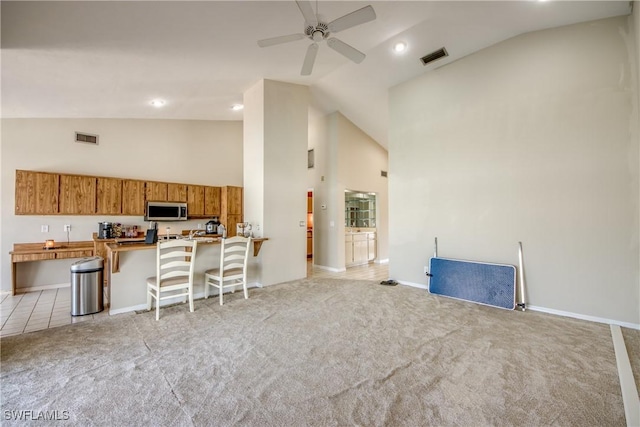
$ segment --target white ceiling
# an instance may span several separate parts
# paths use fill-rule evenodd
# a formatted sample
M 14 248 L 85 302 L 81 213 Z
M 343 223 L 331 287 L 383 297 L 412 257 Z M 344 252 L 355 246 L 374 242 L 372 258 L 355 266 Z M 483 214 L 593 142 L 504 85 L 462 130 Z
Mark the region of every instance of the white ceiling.
M 367 57 L 361 64 L 354 64 L 322 43 L 312 75 L 299 76 L 306 49 L 311 42 L 307 39 L 265 48 L 257 47 L 256 40 L 303 31 L 303 17 L 294 1 L 237 1 L 155 1 L 1 2 L 2 26 L 1 31 L 2 117 L 109 118 L 151 118 L 225 120 L 242 120 L 242 113 L 230 110 L 232 104 L 241 103 L 244 91 L 263 78 L 310 86 L 319 107 L 329 112 L 338 110 L 383 146 L 387 146 L 388 109 L 387 100 L 388 88 L 503 40 L 531 31 L 631 13 L 629 1 L 505 1 L 499 2 L 463 1 L 321 1 L 312 3 L 328 21 L 370 4 L 374 7 L 378 19 L 333 35 L 366 53 Z M 450 56 L 425 67 L 418 58 L 445 46 Z M 391 47 L 398 40 L 406 41 L 410 47 L 404 55 L 393 54 Z M 148 104 L 154 98 L 167 99 L 167 105 L 160 110 Z

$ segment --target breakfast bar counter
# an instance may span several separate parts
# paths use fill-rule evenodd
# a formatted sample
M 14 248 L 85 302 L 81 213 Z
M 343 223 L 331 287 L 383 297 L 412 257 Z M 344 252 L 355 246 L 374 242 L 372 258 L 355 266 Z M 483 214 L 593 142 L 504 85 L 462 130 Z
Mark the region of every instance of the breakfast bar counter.
M 107 297 L 109 301 L 109 314 L 115 314 L 146 309 L 146 278 L 155 275 L 156 269 L 156 244 L 146 244 L 141 242 L 119 243 L 114 242 L 106 245 L 106 266 L 105 273 L 107 288 Z M 221 238 L 201 237 L 195 237 L 194 240 L 198 241 L 195 260 L 194 287 L 194 296 L 199 297 L 204 294 L 204 272 L 209 269 L 218 267 L 220 260 Z M 260 286 L 258 280 L 260 266 L 258 256 L 262 243 L 269 238 L 252 238 L 254 256 L 250 258 L 248 268 L 248 282 L 250 287 Z M 174 300 L 169 299 L 165 304 L 170 304 L 182 301 L 179 299 Z
M 119 243 L 115 242 L 106 245 L 107 253 L 107 259 L 111 273 L 117 273 L 120 271 L 119 262 L 119 253 L 126 252 L 151 249 L 156 248 L 156 244 L 136 243 Z M 198 246 L 205 245 L 219 245 L 221 238 L 217 237 L 211 238 L 206 237 L 202 238 L 197 238 L 193 239 L 198 241 Z M 262 243 L 269 238 L 252 238 L 253 250 L 253 256 L 258 256 Z

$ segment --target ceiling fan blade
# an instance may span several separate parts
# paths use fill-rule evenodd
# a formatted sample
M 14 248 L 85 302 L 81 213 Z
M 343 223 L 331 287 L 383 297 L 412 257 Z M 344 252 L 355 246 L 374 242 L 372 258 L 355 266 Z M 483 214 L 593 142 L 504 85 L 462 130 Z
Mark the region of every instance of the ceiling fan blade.
M 258 46 L 263 47 L 267 47 L 279 44 L 300 40 L 306 37 L 304 34 L 298 33 L 299 34 L 294 34 L 276 37 L 260 40 L 257 42 Z
M 313 11 L 311 3 L 307 0 L 295 0 L 306 22 L 311 25 L 316 26 L 318 22 L 316 15 Z
M 370 5 L 336 19 L 328 24 L 329 30 L 330 31 L 335 33 L 376 19 L 376 15 L 373 7 Z
M 315 61 L 316 56 L 318 51 L 318 47 L 319 47 L 317 43 L 312 43 L 308 48 L 306 53 L 301 71 L 301 75 L 306 76 L 311 74 Z
M 366 55 L 349 45 L 336 38 L 329 38 L 327 41 L 328 46 L 339 53 L 356 63 L 361 63 L 365 59 Z

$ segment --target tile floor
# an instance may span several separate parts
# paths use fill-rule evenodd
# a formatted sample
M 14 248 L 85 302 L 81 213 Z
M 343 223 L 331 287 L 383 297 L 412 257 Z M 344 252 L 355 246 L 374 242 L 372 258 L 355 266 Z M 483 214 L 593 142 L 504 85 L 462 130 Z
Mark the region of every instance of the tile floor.
M 13 296 L 6 294 L 0 296 L 0 338 L 79 322 L 90 321 L 108 317 L 108 309 L 96 314 L 74 317 L 70 316 L 70 289 L 66 288 L 61 288 L 20 294 Z M 360 280 L 371 280 L 380 281 L 388 279 L 388 264 L 374 264 L 352 267 L 343 272 L 333 272 L 315 267 L 310 260 L 307 264 L 308 277 L 341 278 Z
M 109 316 L 106 310 L 98 314 L 74 317 L 70 316 L 70 289 L 62 288 L 19 294 L 13 296 L 6 294 L 0 296 L 0 337 L 19 334 L 80 322 L 92 320 L 96 318 Z

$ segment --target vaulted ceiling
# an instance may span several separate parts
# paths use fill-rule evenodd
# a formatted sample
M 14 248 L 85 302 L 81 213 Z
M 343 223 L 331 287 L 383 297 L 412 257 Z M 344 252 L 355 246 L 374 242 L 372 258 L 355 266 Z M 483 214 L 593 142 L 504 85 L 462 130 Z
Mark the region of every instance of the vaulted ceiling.
M 232 104 L 241 103 L 244 91 L 261 79 L 270 79 L 310 86 L 316 105 L 327 112 L 338 110 L 383 146 L 387 145 L 388 109 L 387 94 L 390 87 L 499 42 L 523 33 L 580 22 L 629 14 L 631 9 L 629 1 L 407 1 L 315 1 L 310 4 L 327 22 L 370 4 L 377 15 L 375 20 L 338 32 L 335 36 L 366 54 L 363 63 L 355 64 L 321 42 L 311 76 L 300 76 L 303 59 L 311 41 L 306 39 L 264 48 L 257 46 L 257 40 L 304 31 L 304 20 L 295 1 L 91 1 L 66 2 L 1 1 L 1 20 L 2 117 L 107 118 L 149 118 L 223 120 L 242 120 L 242 111 L 231 111 Z M 443 46 L 450 55 L 424 67 L 419 58 Z M 393 53 L 392 46 L 399 41 L 407 42 L 409 48 L 402 54 Z M 148 103 L 157 97 L 167 101 L 163 108 L 154 108 Z

